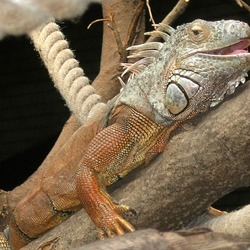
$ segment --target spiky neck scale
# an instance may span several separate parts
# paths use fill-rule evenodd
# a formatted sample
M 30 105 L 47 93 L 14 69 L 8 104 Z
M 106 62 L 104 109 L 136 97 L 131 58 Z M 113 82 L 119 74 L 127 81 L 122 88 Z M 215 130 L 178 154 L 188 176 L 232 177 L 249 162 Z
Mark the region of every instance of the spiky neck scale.
M 241 81 L 243 84 L 248 71 L 250 70 L 250 54 L 247 50 L 250 43 L 250 29 L 247 24 L 239 21 L 225 20 L 214 22 L 209 22 L 202 20 L 196 20 L 191 23 L 185 24 L 180 26 L 175 30 L 166 25 L 162 28 L 171 35 L 164 32 L 154 31 L 153 34 L 160 36 L 164 39 L 164 43 L 157 42 L 147 43 L 128 48 L 136 52 L 129 57 L 137 57 L 142 58 L 133 64 L 122 64 L 125 68 L 124 73 L 132 72 L 127 84 L 121 94 L 118 101 L 130 106 L 152 119 L 157 123 L 163 125 L 170 125 L 176 121 L 184 120 L 192 114 L 206 111 L 210 106 L 214 106 L 223 100 L 225 94 L 232 94 Z

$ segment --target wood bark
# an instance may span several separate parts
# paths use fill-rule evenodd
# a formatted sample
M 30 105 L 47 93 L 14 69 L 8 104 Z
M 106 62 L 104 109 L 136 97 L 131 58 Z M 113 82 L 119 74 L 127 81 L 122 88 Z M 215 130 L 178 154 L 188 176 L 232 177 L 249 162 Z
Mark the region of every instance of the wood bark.
M 120 250 L 124 249 L 128 250 L 136 249 L 151 250 L 149 249 L 166 250 L 184 250 L 205 249 L 212 250 L 225 249 L 246 250 L 250 245 L 250 241 L 245 241 L 240 238 L 229 235 L 219 233 L 215 233 L 205 229 L 193 230 L 188 231 L 166 232 L 163 233 L 156 230 L 150 229 L 138 231 L 132 234 L 128 234 L 122 238 L 121 237 L 117 237 L 113 239 L 109 239 L 103 242 L 99 241 L 76 249 L 81 250 L 88 250 L 92 249 L 99 250 L 109 249 Z
M 180 131 L 171 139 L 165 152 L 147 167 L 142 167 L 112 187 L 116 190 L 111 194 L 116 200 L 133 208 L 137 212 L 136 216 L 129 215 L 125 217 L 138 229 L 147 228 L 156 228 L 162 230 L 177 230 L 187 225 L 195 218 L 203 213 L 207 207 L 224 195 L 238 188 L 250 185 L 250 135 L 249 131 L 250 113 L 248 106 L 250 99 L 250 81 L 240 87 L 234 96 L 209 112 L 193 121 L 193 128 L 187 131 Z M 83 209 L 42 237 L 28 245 L 24 249 L 35 249 L 45 242 L 56 238 L 59 249 L 68 249 L 64 246 L 77 247 L 96 240 L 95 227 Z
M 144 38 L 145 22 L 143 11 L 144 1 L 140 0 L 132 1 L 111 0 L 106 0 L 102 2 L 103 10 L 103 18 L 107 20 L 103 24 L 103 46 L 101 58 L 101 70 L 93 84 L 97 91 L 103 98 L 106 101 L 112 98 L 120 92 L 121 85 L 117 77 L 121 75 L 122 69 L 119 63 L 126 62 L 127 58 L 126 59 L 127 53 L 126 48 L 134 44 L 142 43 Z
M 250 205 L 247 205 L 242 208 L 232 212 L 228 213 L 224 213 L 223 215 L 219 216 L 215 216 L 208 213 L 207 213 L 202 216 L 198 217 L 190 223 L 188 227 L 192 228 L 195 227 L 204 228 L 209 228 L 214 231 L 219 232 L 235 235 L 239 236 L 241 239 L 250 240 Z
M 105 249 L 114 250 L 131 250 L 135 249 L 140 250 L 140 249 L 147 250 L 155 249 L 160 250 L 177 250 L 204 249 L 211 250 L 226 249 L 245 250 L 249 249 L 250 245 L 250 241 L 241 239 L 241 238 L 233 236 L 229 234 L 215 233 L 207 229 L 199 229 L 186 231 L 168 232 L 160 232 L 154 229 L 147 229 L 128 234 L 123 237 L 116 237 L 112 239 L 108 239 L 104 241 L 98 241 L 81 247 L 73 248 L 73 250 L 107 250 Z M 56 238 L 43 245 L 44 249 L 46 247 L 52 249 L 60 249 Z M 61 249 L 67 249 L 65 247 Z

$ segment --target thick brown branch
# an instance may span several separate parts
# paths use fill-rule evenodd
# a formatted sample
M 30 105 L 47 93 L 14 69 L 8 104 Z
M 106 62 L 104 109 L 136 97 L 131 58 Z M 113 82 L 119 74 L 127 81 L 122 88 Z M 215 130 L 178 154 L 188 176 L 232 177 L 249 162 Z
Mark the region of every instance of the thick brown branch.
M 225 249 L 246 250 L 250 245 L 250 241 L 243 241 L 241 238 L 230 235 L 215 233 L 208 230 L 204 229 L 185 231 L 179 231 L 174 233 L 170 232 L 162 233 L 156 230 L 150 229 L 146 230 L 142 230 L 131 234 L 128 234 L 122 238 L 118 237 L 105 241 L 101 241 L 95 242 L 81 248 L 76 248 L 79 250 L 90 250 L 94 249 L 96 250 L 113 249 L 120 250 L 124 249 L 128 250 L 137 249 L 152 250 L 150 249 L 165 250 L 176 250 L 183 249 L 181 250 L 193 249 L 212 250 Z
M 110 29 L 106 22 L 103 23 L 104 27 L 102 52 L 101 70 L 98 76 L 93 84 L 97 91 L 103 98 L 106 101 L 110 99 L 119 93 L 121 86 L 119 82 L 118 77 L 120 74 L 119 69 L 121 60 L 124 60 L 127 54 L 122 52 L 127 45 L 127 42 L 136 41 L 136 43 L 142 43 L 143 41 L 144 26 L 143 17 L 137 13 L 142 11 L 143 0 L 130 1 L 116 0 L 104 0 L 103 3 L 103 16 L 106 17 L 115 10 L 115 19 L 113 25 L 115 24 L 115 30 Z M 138 29 L 138 32 L 132 32 L 136 29 Z M 119 41 L 119 46 L 117 46 L 117 41 Z M 114 30 L 116 36 L 114 36 Z M 120 55 L 118 52 L 119 49 Z
M 113 194 L 115 199 L 134 208 L 138 215 L 129 219 L 138 229 L 152 227 L 167 230 L 176 230 L 187 224 L 200 214 L 204 212 L 208 206 L 224 195 L 237 188 L 250 185 L 250 136 L 249 131 L 250 111 L 247 105 L 250 101 L 250 87 L 249 83 L 239 89 L 237 94 L 232 99 L 225 102 L 217 108 L 212 110 L 202 118 L 196 120 L 194 129 L 182 132 L 172 138 L 165 152 L 146 168 L 130 174 L 125 180 L 120 182 L 119 186 Z M 43 242 L 59 237 L 58 244 L 63 245 L 71 243 L 73 247 L 96 240 L 95 227 L 85 212 L 82 210 L 29 246 L 23 249 L 33 249 Z

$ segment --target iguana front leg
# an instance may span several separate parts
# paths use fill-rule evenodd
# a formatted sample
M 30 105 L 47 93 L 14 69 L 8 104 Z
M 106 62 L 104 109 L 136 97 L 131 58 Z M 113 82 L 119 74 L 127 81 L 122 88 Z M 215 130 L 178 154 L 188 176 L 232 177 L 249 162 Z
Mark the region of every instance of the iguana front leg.
M 164 149 L 166 143 L 161 137 L 167 137 L 166 128 L 157 124 L 138 112 L 126 106 L 122 113 L 122 118 L 116 114 L 116 122 L 103 130 L 93 139 L 88 148 L 85 155 L 80 164 L 80 168 L 76 180 L 76 187 L 79 198 L 85 209 L 99 230 L 105 236 L 111 237 L 114 235 L 122 235 L 126 231 L 134 231 L 134 227 L 120 216 L 120 214 L 130 210 L 127 206 L 115 204 L 106 191 L 106 187 L 112 184 L 148 159 L 152 159 L 155 155 Z M 161 146 L 156 142 L 160 142 Z
M 80 199 L 86 211 L 89 215 L 97 227 L 97 231 L 99 232 L 99 238 L 103 238 L 106 236 L 111 237 L 115 235 L 120 235 L 124 234 L 124 229 L 131 232 L 134 231 L 134 227 L 128 222 L 121 217 L 120 213 L 123 212 L 129 211 L 129 207 L 114 204 L 110 197 L 107 193 L 105 189 L 98 181 L 98 174 L 96 173 L 86 165 L 83 165 L 81 173 L 77 179 L 77 191 Z
M 86 155 L 81 161 L 79 174 L 76 179 L 76 187 L 79 198 L 85 209 L 99 229 L 106 233 L 109 238 L 114 234 L 120 235 L 124 233 L 123 229 L 130 231 L 134 231 L 133 226 L 127 222 L 119 215 L 120 211 L 120 207 L 113 203 L 110 196 L 106 193 L 106 186 L 119 179 L 118 173 L 120 166 L 117 165 L 122 163 L 122 159 L 126 154 L 126 144 L 130 139 L 124 128 L 121 124 L 113 124 L 102 131 L 94 138 L 86 153 Z M 115 158 L 120 154 L 120 162 Z M 120 153 L 124 151 L 123 155 Z M 124 209 L 125 211 L 129 209 Z

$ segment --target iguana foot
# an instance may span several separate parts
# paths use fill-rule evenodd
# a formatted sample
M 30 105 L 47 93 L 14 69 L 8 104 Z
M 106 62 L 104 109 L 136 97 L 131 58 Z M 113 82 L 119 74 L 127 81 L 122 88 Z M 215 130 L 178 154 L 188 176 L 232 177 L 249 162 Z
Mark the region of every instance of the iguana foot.
M 99 238 L 99 239 L 110 238 L 111 238 L 117 235 L 122 235 L 126 233 L 124 232 L 131 232 L 135 231 L 134 227 L 120 215 L 120 213 L 124 213 L 130 211 L 134 211 L 127 206 L 125 205 L 114 205 L 114 206 L 110 204 L 109 208 L 106 207 L 107 204 L 105 204 L 105 208 L 104 210 L 100 210 L 99 212 L 94 218 L 92 217 L 93 220 L 97 226 L 97 230 Z
M 136 211 L 132 208 L 128 207 L 130 206 L 120 204 L 116 202 L 114 202 L 116 210 L 119 214 L 130 212 L 134 215 L 136 215 Z
M 134 211 L 125 205 L 121 205 L 115 202 L 113 202 L 111 196 L 106 192 L 105 188 L 100 189 L 96 173 L 89 168 L 83 167 L 81 173 L 77 176 L 76 181 L 76 187 L 79 198 L 84 208 L 89 215 L 96 226 L 98 228 L 99 238 L 113 237 L 116 235 L 122 235 L 126 232 L 131 232 L 135 231 L 134 227 L 119 215 L 129 211 L 133 212 Z
M 112 228 L 106 228 L 108 227 L 102 228 L 97 228 L 98 236 L 100 240 L 102 240 L 106 238 L 111 238 L 115 236 L 119 236 L 125 234 L 125 232 L 123 228 L 126 228 L 126 231 L 130 232 L 134 232 L 135 230 L 133 226 L 128 222 L 125 220 L 120 216 L 119 217 L 121 218 L 117 218 L 117 222 L 119 222 L 115 225 L 112 225 Z

